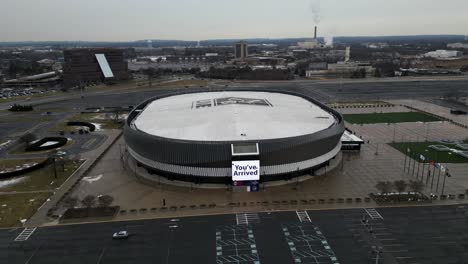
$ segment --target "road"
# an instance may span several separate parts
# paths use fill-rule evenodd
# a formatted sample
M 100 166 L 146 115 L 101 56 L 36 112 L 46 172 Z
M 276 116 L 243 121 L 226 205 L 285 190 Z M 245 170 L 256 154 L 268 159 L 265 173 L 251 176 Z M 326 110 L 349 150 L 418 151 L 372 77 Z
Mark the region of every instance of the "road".
M 42 227 L 26 234 L 27 241 L 13 241 L 24 229 L 8 229 L 0 230 L 0 263 L 30 263 L 167 263 L 342 263 L 375 263 L 376 255 L 372 253 L 372 246 L 378 245 L 382 246 L 382 258 L 379 263 L 468 263 L 468 231 L 466 207 L 448 206 L 443 207 L 429 206 L 431 207 L 377 208 L 378 215 L 357 209 L 313 211 L 309 210 L 307 214 L 294 212 L 266 212 L 245 214 L 232 214 L 171 219 L 163 219 Z M 128 240 L 111 240 L 112 233 L 120 230 L 127 230 L 132 234 Z M 364 215 L 369 221 L 368 227 L 361 221 Z
M 223 82 L 223 85 L 212 82 L 212 87 L 219 88 L 223 87 L 225 83 L 228 83 L 228 87 L 236 87 L 292 90 L 312 94 L 322 101 L 361 100 L 398 99 L 440 97 L 457 91 L 462 95 L 467 95 L 466 88 L 468 84 L 468 79 L 464 78 L 444 79 L 435 78 L 437 79 L 394 79 L 372 80 L 317 81 L 309 81 L 299 80 L 282 82 Z M 130 88 L 115 90 L 110 89 L 104 90 L 91 90 L 84 93 L 85 98 L 81 98 L 80 93 L 70 93 L 70 95 L 65 95 L 33 99 L 29 101 L 19 101 L 15 103 L 42 104 L 55 105 L 55 103 L 62 105 L 60 102 L 69 102 L 83 106 L 90 107 L 97 105 L 102 102 L 103 106 L 112 106 L 119 105 L 120 103 L 132 105 L 136 104 L 148 96 L 154 95 L 163 92 L 178 90 L 174 88 Z M 8 109 L 13 102 L 0 103 L 0 110 Z M 187 90 L 192 88 L 178 88 Z M 104 103 L 100 100 L 104 98 Z

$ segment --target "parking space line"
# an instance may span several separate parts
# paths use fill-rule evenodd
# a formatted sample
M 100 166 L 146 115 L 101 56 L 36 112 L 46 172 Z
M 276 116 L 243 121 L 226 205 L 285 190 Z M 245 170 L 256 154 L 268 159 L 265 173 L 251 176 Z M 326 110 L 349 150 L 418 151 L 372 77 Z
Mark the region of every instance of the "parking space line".
M 245 263 L 260 264 L 259 257 L 256 244 L 251 226 L 247 225 L 236 225 L 232 226 L 225 226 L 217 227 L 216 232 L 216 264 L 231 263 Z
M 311 222 L 311 220 L 307 212 L 308 211 L 296 211 L 296 213 L 301 223 L 304 222 Z
M 237 214 L 236 215 L 236 221 L 237 225 L 247 225 L 253 223 L 260 223 L 260 219 L 258 213 L 239 213 Z
M 287 225 L 283 225 L 282 229 L 291 253 L 293 259 L 295 263 L 303 263 L 318 264 L 320 263 L 339 264 L 336 256 L 325 237 L 318 227 L 310 225 L 296 224 L 291 224 Z

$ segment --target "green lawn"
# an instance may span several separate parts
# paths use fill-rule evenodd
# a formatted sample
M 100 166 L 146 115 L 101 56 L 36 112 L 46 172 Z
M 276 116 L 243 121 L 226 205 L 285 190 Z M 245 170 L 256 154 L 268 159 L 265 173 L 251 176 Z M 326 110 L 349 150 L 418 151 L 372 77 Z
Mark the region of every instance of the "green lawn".
M 13 227 L 22 225 L 20 221 L 22 219 L 29 219 L 46 200 L 51 194 L 49 191 L 44 193 L 33 193 L 11 194 L 0 194 L 0 227 Z
M 432 116 L 421 112 L 396 112 L 392 113 L 379 113 L 357 114 L 344 114 L 343 116 L 346 121 L 353 124 L 365 124 L 388 123 L 392 123 L 415 122 L 428 122 L 441 121 L 441 119 Z
M 81 165 L 83 161 L 67 160 L 64 165 L 64 169 L 59 163 L 56 163 L 57 178 L 55 178 L 54 170 L 53 165 L 48 165 L 38 170 L 19 176 L 11 178 L 0 180 L 0 192 L 10 192 L 15 191 L 19 192 L 32 191 L 51 191 L 59 186 L 68 179 L 69 176 Z M 8 163 L 10 166 L 13 162 L 17 165 L 26 163 L 28 162 L 16 160 L 12 161 L 4 160 L 0 162 L 0 165 Z M 13 184 L 1 184 L 13 179 L 22 179 L 17 182 Z
M 450 154 L 444 151 L 437 151 L 427 147 L 430 145 L 444 145 L 451 148 L 457 149 L 455 145 L 447 144 L 443 144 L 436 142 L 404 142 L 402 143 L 389 143 L 389 145 L 403 153 L 406 153 L 407 149 L 410 147 L 411 153 L 419 155 L 421 154 L 428 159 L 433 160 L 440 163 L 468 163 L 468 159 L 458 155 L 454 153 Z

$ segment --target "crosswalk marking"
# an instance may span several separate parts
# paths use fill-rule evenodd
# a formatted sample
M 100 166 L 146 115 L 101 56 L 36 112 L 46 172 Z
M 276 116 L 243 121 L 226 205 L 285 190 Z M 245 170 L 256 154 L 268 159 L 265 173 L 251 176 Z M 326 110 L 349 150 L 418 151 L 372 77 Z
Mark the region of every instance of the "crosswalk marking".
M 16 237 L 14 241 L 24 241 L 28 240 L 29 237 L 33 234 L 36 229 L 36 227 L 32 228 L 26 228 Z
M 259 215 L 256 213 L 240 213 L 236 214 L 236 221 L 237 225 L 246 225 L 254 223 L 258 223 L 260 222 Z
M 364 208 L 364 209 L 371 219 L 382 219 L 383 221 L 383 217 L 378 213 L 376 209 L 372 208 Z
M 296 213 L 301 223 L 304 222 L 311 222 L 311 220 L 307 212 L 308 211 L 296 211 Z

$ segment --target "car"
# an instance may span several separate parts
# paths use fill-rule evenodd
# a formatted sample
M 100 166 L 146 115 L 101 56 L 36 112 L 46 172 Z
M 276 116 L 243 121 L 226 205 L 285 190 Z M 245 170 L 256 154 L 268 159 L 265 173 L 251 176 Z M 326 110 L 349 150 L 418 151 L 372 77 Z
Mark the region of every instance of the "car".
M 121 231 L 114 233 L 112 237 L 114 239 L 127 239 L 129 237 L 129 233 L 126 231 Z

